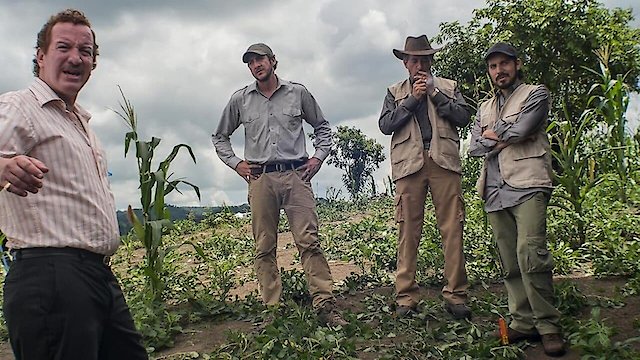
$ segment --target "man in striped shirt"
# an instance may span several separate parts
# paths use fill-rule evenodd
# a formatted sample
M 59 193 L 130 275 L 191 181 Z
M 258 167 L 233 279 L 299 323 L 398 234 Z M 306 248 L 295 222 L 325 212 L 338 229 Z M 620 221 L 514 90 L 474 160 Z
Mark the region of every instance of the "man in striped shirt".
M 109 266 L 108 257 L 114 253 L 120 243 L 114 201 L 108 182 L 105 154 L 94 133 L 88 126 L 90 114 L 74 102 L 95 67 L 98 48 L 89 21 L 80 10 L 67 9 L 51 17 L 38 34 L 34 68 L 35 79 L 28 89 L 7 93 L 0 96 L 0 189 L 0 230 L 6 234 L 14 260 L 5 281 L 3 310 L 13 351 L 17 359 L 148 359 L 120 288 Z

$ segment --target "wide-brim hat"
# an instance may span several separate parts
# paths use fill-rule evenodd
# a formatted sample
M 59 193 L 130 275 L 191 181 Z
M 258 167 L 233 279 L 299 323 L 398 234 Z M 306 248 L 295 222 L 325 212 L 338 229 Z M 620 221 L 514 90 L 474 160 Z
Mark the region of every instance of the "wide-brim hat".
M 432 48 L 428 39 L 426 35 L 422 35 L 418 37 L 407 36 L 405 43 L 404 50 L 393 49 L 393 53 L 398 59 L 403 60 L 405 55 L 425 56 L 432 55 L 441 50 L 441 48 Z
M 243 53 L 242 59 L 244 63 L 248 63 L 251 54 L 264 55 L 268 55 L 269 57 L 273 57 L 273 52 L 271 48 L 267 45 L 263 43 L 258 43 L 251 45 L 244 54 Z

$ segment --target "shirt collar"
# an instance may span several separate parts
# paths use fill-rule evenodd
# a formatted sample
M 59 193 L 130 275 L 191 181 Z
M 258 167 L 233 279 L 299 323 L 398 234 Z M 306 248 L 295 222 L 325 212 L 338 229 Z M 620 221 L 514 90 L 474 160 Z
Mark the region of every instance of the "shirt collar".
M 278 80 L 278 84 L 275 91 L 274 92 L 279 90 L 281 87 L 286 88 L 290 87 L 291 83 L 288 81 L 280 78 L 276 75 L 274 74 Z M 247 90 L 248 93 L 254 91 L 259 92 L 257 86 L 257 80 L 248 85 Z
M 41 79 L 36 77 L 30 86 L 29 89 L 34 95 L 40 106 L 43 107 L 47 104 L 51 102 L 60 102 L 61 107 L 65 107 L 64 101 L 48 86 L 48 84 Z M 83 108 L 76 103 L 75 103 L 73 107 L 73 112 L 77 114 L 83 120 L 87 122 L 91 119 L 91 114 Z

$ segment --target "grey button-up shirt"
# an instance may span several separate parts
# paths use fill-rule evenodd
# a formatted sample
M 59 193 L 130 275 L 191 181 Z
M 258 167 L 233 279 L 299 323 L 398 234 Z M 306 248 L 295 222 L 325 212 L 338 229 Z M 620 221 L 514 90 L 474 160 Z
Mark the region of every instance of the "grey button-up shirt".
M 245 129 L 245 140 L 244 157 L 247 162 L 261 164 L 299 160 L 308 158 L 302 120 L 313 126 L 315 137 L 314 142 L 315 152 L 313 156 L 323 161 L 329 154 L 332 143 L 332 135 L 330 127 L 319 106 L 311 94 L 303 85 L 278 78 L 278 87 L 270 98 L 265 97 L 258 89 L 255 82 L 235 92 L 223 112 L 216 131 L 212 136 L 212 141 L 221 160 L 233 170 L 242 161 L 233 151 L 230 141 L 231 134 L 242 124 Z
M 498 157 L 499 151 L 494 151 L 496 141 L 482 137 L 482 130 L 480 122 L 481 116 L 480 108 L 478 109 L 477 118 L 471 131 L 472 137 L 469 152 L 470 156 L 486 156 L 487 174 L 485 188 L 485 210 L 490 213 L 519 205 L 532 197 L 536 192 L 544 192 L 548 197 L 552 193 L 550 188 L 537 187 L 524 189 L 515 188 L 507 184 L 501 175 Z M 548 124 L 543 121 L 549 109 L 549 94 L 547 89 L 541 86 L 529 95 L 516 122 L 508 123 L 500 119 L 496 122 L 493 130 L 501 141 L 509 143 L 516 143 L 526 138 Z M 500 109 L 506 100 L 499 90 L 497 94 Z M 512 93 L 522 82 L 518 82 L 511 89 Z

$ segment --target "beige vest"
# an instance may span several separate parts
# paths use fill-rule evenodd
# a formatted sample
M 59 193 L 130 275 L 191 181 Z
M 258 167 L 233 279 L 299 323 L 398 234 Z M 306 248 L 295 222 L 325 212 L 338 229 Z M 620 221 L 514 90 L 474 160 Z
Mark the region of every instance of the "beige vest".
M 544 125 L 539 131 L 523 141 L 511 144 L 499 152 L 498 157 L 501 175 L 506 183 L 515 188 L 547 187 L 552 189 L 552 170 L 549 140 Z M 516 122 L 529 95 L 541 85 L 533 85 L 521 84 L 508 98 L 500 111 L 498 109 L 498 96 L 494 97 L 480 105 L 480 121 L 482 130 L 493 128 L 497 119 L 502 119 L 506 122 Z M 476 185 L 480 196 L 483 197 L 485 188 L 486 176 L 486 158 Z
M 416 117 L 412 116 L 411 120 L 394 132 L 391 141 L 390 153 L 392 172 L 392 180 L 394 181 L 417 172 L 424 166 L 424 150 L 421 131 Z M 456 127 L 438 115 L 434 104 L 429 99 L 428 104 L 428 115 L 432 130 L 432 136 L 429 153 L 434 162 L 444 168 L 461 174 L 461 164 L 459 152 L 459 136 Z M 396 105 L 411 95 L 412 87 L 408 78 L 389 87 L 388 89 L 395 99 Z M 447 97 L 455 99 L 456 82 L 448 79 L 434 77 L 434 85 Z

